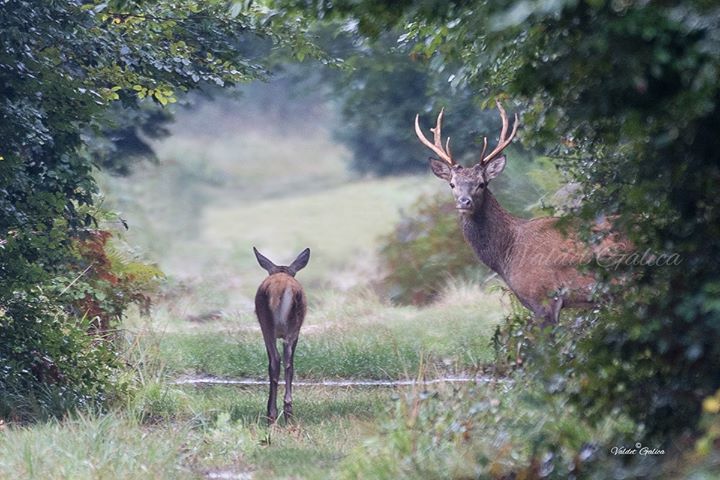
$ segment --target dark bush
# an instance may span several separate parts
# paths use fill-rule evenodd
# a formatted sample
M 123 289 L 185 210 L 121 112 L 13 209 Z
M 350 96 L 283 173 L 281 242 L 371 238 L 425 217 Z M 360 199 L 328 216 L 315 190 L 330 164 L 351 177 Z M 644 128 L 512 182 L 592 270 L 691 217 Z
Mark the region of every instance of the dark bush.
M 476 260 L 472 251 L 465 241 L 458 225 L 458 219 L 451 199 L 446 192 L 427 197 L 422 197 L 403 215 L 393 231 L 381 239 L 381 256 L 386 272 L 382 280 L 383 285 L 392 300 L 399 303 L 420 305 L 431 302 L 450 278 L 479 279 L 490 272 Z
M 132 261 L 108 243 L 112 233 L 101 230 L 88 230 L 74 240 L 64 263 L 56 266 L 58 273 L 51 279 L 25 290 L 17 290 L 7 295 L 0 304 L 0 363 L 3 372 L 0 378 L 0 417 L 18 421 L 58 416 L 79 408 L 103 408 L 111 399 L 124 396 L 127 385 L 120 381 L 124 371 L 111 331 L 116 328 L 128 307 L 133 303 L 142 308 L 150 308 L 150 296 L 162 274 L 156 267 Z
M 90 326 L 90 318 L 72 318 L 44 291 L 52 289 L 45 286 L 37 286 L 29 292 L 18 292 L 0 307 L 0 362 L 2 370 L 0 377 L 0 417 L 16 421 L 23 421 L 57 416 L 78 408 L 99 407 L 111 398 L 124 393 L 124 384 L 116 382 L 121 365 L 112 343 L 88 334 Z

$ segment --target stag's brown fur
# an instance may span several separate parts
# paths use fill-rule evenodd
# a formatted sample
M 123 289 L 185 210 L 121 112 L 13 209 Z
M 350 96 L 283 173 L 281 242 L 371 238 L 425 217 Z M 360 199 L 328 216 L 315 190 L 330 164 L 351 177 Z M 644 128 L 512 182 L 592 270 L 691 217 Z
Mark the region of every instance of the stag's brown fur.
M 430 142 L 423 134 L 416 116 L 415 129 L 420 141 L 438 155 L 441 160 L 431 159 L 431 167 L 434 174 L 448 182 L 452 190 L 461 220 L 461 227 L 465 238 L 478 258 L 501 277 L 523 305 L 547 323 L 557 321 L 561 307 L 591 307 L 591 290 L 594 283 L 593 277 L 580 271 L 579 266 L 597 255 L 629 248 L 612 235 L 592 251 L 578 240 L 574 232 L 563 233 L 558 227 L 558 218 L 548 217 L 527 220 L 513 216 L 500 205 L 487 187 L 488 183 L 504 170 L 506 159 L 501 153 L 511 142 L 517 130 L 518 118 L 516 114 L 512 132 L 508 134 L 509 123 L 503 107 L 498 103 L 503 126 L 497 146 L 486 157 L 487 138 L 485 140 L 480 162 L 472 167 L 464 168 L 453 161 L 449 148 L 449 141 L 443 146 L 441 134 L 442 111 L 438 118 L 434 131 L 434 142 Z M 608 221 L 598 229 L 609 229 Z
M 590 305 L 590 290 L 594 282 L 592 276 L 581 274 L 578 270 L 578 265 L 587 260 L 590 253 L 575 239 L 566 237 L 557 227 L 557 218 L 547 217 L 529 220 L 514 217 L 501 207 L 490 191 L 486 189 L 482 204 L 470 214 L 461 214 L 461 225 L 464 236 L 479 259 L 499 275 L 507 284 L 523 305 L 544 319 L 554 319 L 561 307 L 585 307 Z

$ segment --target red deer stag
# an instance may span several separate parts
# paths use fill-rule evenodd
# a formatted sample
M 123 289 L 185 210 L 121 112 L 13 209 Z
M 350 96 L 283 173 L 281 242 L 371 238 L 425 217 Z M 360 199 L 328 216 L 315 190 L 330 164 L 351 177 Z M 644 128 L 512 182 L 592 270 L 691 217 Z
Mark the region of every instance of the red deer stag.
M 280 370 L 280 357 L 276 342 L 278 338 L 283 339 L 283 363 L 285 367 L 285 382 L 284 413 L 286 421 L 292 420 L 292 387 L 294 354 L 300 330 L 306 313 L 307 305 L 305 293 L 299 282 L 294 278 L 297 272 L 306 266 L 310 257 L 310 250 L 305 248 L 289 266 L 277 266 L 253 247 L 254 253 L 260 266 L 268 272 L 269 276 L 260 284 L 255 297 L 255 309 L 260 325 L 269 361 L 269 382 L 270 386 L 267 413 L 268 423 L 273 424 L 277 419 L 277 408 L 276 401 Z
M 497 146 L 486 155 L 488 143 L 486 136 L 479 163 L 469 168 L 464 168 L 453 160 L 449 146 L 449 137 L 443 147 L 441 128 L 443 112 L 438 115 L 435 128 L 430 129 L 434 135 L 434 144 L 425 137 L 419 125 L 419 114 L 415 120 L 415 130 L 419 140 L 440 158 L 430 158 L 431 169 L 436 176 L 448 182 L 454 195 L 456 208 L 460 215 L 463 234 L 478 258 L 502 278 L 524 306 L 531 310 L 544 325 L 557 322 L 562 307 L 590 307 L 590 289 L 594 283 L 593 277 L 579 271 L 577 267 L 588 259 L 588 250 L 572 234 L 566 236 L 557 229 L 558 217 L 546 217 L 527 220 L 513 216 L 500 205 L 488 188 L 488 183 L 503 171 L 507 159 L 501 154 L 514 138 L 518 127 L 518 118 L 516 113 L 511 133 L 507 115 L 501 104 L 496 102 L 502 121 L 502 128 Z

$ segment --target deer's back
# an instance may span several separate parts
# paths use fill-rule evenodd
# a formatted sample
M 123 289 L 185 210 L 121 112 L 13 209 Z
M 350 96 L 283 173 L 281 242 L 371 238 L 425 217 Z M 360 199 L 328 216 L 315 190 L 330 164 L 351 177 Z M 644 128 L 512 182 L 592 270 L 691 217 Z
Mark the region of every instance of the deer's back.
M 258 288 L 255 299 L 256 313 L 263 332 L 273 332 L 275 337 L 289 339 L 296 338 L 305 316 L 306 310 L 306 298 L 302 287 L 298 281 L 290 275 L 283 273 L 276 273 L 267 277 Z
M 581 306 L 588 303 L 591 288 L 595 281 L 592 275 L 581 270 L 581 266 L 620 252 L 630 250 L 633 245 L 612 230 L 612 221 L 606 220 L 597 224 L 593 229 L 594 234 L 604 232 L 607 236 L 599 243 L 590 247 L 578 239 L 577 234 L 570 230 L 565 232 L 557 227 L 558 217 L 545 217 L 528 221 L 518 225 L 512 255 L 510 255 L 506 281 L 524 304 L 545 300 L 549 295 L 561 290 L 565 292 L 566 306 Z
M 506 281 L 524 304 L 533 304 L 547 300 L 554 293 L 562 290 L 567 292 L 568 304 L 585 302 L 593 282 L 592 277 L 577 270 L 581 265 L 592 259 L 592 252 L 570 232 L 566 233 L 557 228 L 557 218 L 545 217 L 528 221 L 518 225 L 512 254 L 508 260 Z

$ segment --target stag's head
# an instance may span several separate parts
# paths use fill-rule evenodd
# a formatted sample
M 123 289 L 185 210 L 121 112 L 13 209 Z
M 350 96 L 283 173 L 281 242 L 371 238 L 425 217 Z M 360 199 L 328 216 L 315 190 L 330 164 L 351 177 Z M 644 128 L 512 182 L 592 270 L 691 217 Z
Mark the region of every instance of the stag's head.
M 415 120 L 415 131 L 420 141 L 437 155 L 440 159 L 430 158 L 432 172 L 438 177 L 448 182 L 452 190 L 455 199 L 456 209 L 462 214 L 470 214 L 482 204 L 488 183 L 503 171 L 506 163 L 506 159 L 502 152 L 512 141 L 517 131 L 518 123 L 517 113 L 515 116 L 512 131 L 508 136 L 509 123 L 506 112 L 500 103 L 496 102 L 502 121 L 502 129 L 497 146 L 489 153 L 485 155 L 488 143 L 485 136 L 483 149 L 478 163 L 471 167 L 465 168 L 455 162 L 452 157 L 449 146 L 449 136 L 443 147 L 441 129 L 443 111 L 438 115 L 436 126 L 430 130 L 434 133 L 434 142 L 430 142 L 423 134 L 419 124 L 419 114 Z

